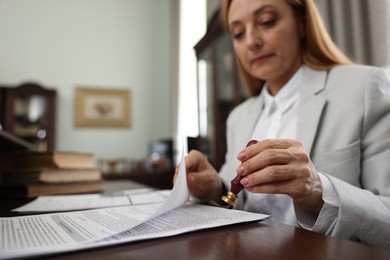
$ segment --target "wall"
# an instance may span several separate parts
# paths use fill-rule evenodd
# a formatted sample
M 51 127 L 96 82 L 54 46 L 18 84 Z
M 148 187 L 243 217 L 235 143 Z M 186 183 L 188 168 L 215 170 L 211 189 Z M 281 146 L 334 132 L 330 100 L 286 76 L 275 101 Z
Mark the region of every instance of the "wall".
M 64 150 L 93 152 L 96 157 L 114 158 L 119 157 L 141 158 L 147 154 L 147 144 L 153 139 L 172 137 L 172 103 L 171 94 L 172 88 L 171 79 L 173 74 L 171 70 L 172 56 L 172 2 L 168 0 L 38 0 L 32 1 L 20 0 L 0 0 L 0 84 L 17 85 L 26 81 L 33 81 L 58 90 L 56 150 Z M 76 86 L 109 87 L 128 89 L 132 92 L 131 112 L 133 125 L 129 128 L 78 128 L 74 127 L 74 91 Z

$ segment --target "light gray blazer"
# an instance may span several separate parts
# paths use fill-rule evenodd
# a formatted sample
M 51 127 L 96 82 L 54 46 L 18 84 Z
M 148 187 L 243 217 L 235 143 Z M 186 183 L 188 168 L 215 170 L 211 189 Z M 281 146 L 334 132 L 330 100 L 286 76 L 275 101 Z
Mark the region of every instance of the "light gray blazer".
M 339 214 L 336 223 L 327 233 L 331 235 L 358 241 L 371 245 L 390 248 L 390 83 L 389 74 L 380 68 L 358 65 L 336 66 L 329 71 L 317 71 L 304 67 L 304 79 L 301 91 L 297 132 L 297 139 L 302 141 L 313 162 L 317 169 L 328 177 L 335 188 L 340 200 Z M 227 147 L 226 162 L 219 173 L 230 187 L 230 181 L 236 176 L 236 169 L 240 162 L 236 158 L 239 151 L 245 147 L 251 136 L 263 104 L 256 98 L 250 98 L 232 110 L 227 121 Z

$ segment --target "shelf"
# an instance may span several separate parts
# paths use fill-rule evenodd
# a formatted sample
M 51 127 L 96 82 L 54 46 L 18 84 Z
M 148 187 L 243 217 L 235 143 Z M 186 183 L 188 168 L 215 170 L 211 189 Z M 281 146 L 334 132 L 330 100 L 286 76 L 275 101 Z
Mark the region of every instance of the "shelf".
M 146 172 L 141 171 L 137 172 L 119 173 L 108 173 L 103 175 L 104 180 L 110 181 L 111 180 L 130 180 L 153 188 L 162 189 L 172 189 L 173 185 L 173 181 L 172 183 L 175 169 L 170 170 L 157 172 Z

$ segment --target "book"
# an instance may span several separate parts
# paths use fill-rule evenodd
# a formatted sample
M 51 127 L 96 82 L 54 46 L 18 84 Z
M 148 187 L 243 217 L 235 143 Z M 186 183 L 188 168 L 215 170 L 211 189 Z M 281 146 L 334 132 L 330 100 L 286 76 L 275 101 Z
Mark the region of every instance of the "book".
M 81 182 L 98 181 L 102 180 L 101 171 L 96 168 L 74 169 L 66 169 L 62 168 L 60 169 L 44 168 L 38 169 L 30 168 L 28 169 L 13 169 L 7 170 L 2 173 L 2 184 L 14 184 L 37 183 L 58 183 Z
M 0 198 L 34 198 L 43 195 L 55 195 L 72 194 L 91 193 L 102 192 L 104 184 L 103 181 L 95 181 L 91 182 L 82 182 L 50 184 L 46 184 L 34 183 L 29 184 L 1 185 L 0 188 Z
M 14 154 L 12 162 L 14 168 L 95 168 L 93 161 L 93 156 L 91 153 L 71 152 L 58 151 L 42 152 L 27 151 L 23 152 L 18 152 Z

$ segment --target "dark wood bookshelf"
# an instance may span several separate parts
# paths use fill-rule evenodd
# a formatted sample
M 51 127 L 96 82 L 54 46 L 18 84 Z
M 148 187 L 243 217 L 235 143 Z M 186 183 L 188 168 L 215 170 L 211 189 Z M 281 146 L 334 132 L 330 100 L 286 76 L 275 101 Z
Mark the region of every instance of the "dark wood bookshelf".
M 0 131 L 0 185 L 2 182 L 2 172 L 6 169 L 12 168 L 11 167 L 11 161 L 14 154 L 21 151 L 26 151 L 35 150 L 35 146 L 32 144 L 5 131 L 1 130 Z
M 175 169 L 169 169 L 171 170 L 157 171 L 150 172 L 146 171 L 136 171 L 124 173 L 107 173 L 103 175 L 104 180 L 109 181 L 116 180 L 128 180 L 148 186 L 153 188 L 160 189 L 172 189 L 173 185 L 173 178 Z
M 32 144 L 7 132 L 2 130 L 0 130 L 0 152 L 9 152 L 13 151 L 30 150 L 34 150 L 36 147 Z

